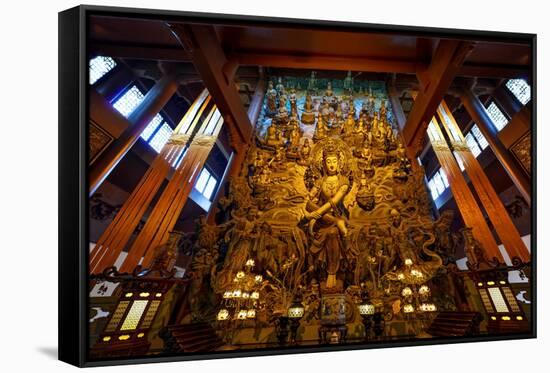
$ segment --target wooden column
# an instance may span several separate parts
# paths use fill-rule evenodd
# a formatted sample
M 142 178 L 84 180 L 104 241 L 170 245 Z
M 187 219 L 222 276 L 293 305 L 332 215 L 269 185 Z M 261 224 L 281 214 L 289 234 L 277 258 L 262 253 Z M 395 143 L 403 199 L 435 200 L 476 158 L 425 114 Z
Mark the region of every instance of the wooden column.
M 146 267 L 151 263 L 157 248 L 165 243 L 177 220 L 213 146 L 224 122 L 218 109 L 214 106 L 194 137 L 183 159 L 150 214 L 146 223 L 131 247 L 120 271 L 124 272 L 133 270 L 143 257 L 142 265 Z
M 130 69 L 124 66 L 117 66 L 107 79 L 103 79 L 96 84 L 95 87 L 98 93 L 99 93 L 109 102 L 113 101 L 119 94 L 122 91 L 131 84 L 136 78 L 133 73 Z
M 504 261 L 494 237 L 470 189 L 465 180 L 461 170 L 439 127 L 435 118 L 433 118 L 430 123 L 428 129 L 428 133 L 431 144 L 440 164 L 446 175 L 450 186 L 451 191 L 464 222 L 467 227 L 471 227 L 473 235 L 480 243 L 484 249 L 488 258 L 497 258 L 500 262 Z
M 437 107 L 450 86 L 454 78 L 460 69 L 465 58 L 473 48 L 473 44 L 462 42 L 455 40 L 441 40 L 435 52 L 430 66 L 425 70 L 418 70 L 417 75 L 422 87 L 415 100 L 402 131 L 406 147 L 410 148 L 415 157 L 419 151 L 429 123 L 435 114 Z
M 104 269 L 114 265 L 117 259 L 127 244 L 150 204 L 169 172 L 174 163 L 178 161 L 187 145 L 191 134 L 203 112 L 211 100 L 205 89 L 191 106 L 178 125 L 170 139 L 162 149 L 138 184 L 98 241 L 90 254 L 90 273 L 101 273 Z
M 515 114 L 521 110 L 523 105 L 520 103 L 506 87 L 503 82 L 493 93 L 493 97 L 499 104 L 499 105 L 508 116 L 508 117 L 512 118 Z
M 399 136 L 405 145 L 405 141 L 403 137 L 402 131 L 405 126 L 406 122 L 406 118 L 399 98 L 399 94 L 394 86 L 388 85 L 388 95 L 392 111 L 396 120 L 398 126 L 399 132 Z M 411 163 L 412 170 L 417 170 L 421 167 L 418 162 L 417 156 L 412 148 L 406 146 L 407 155 Z
M 139 138 L 143 131 L 151 121 L 160 111 L 165 105 L 176 91 L 178 86 L 178 82 L 175 74 L 169 74 L 162 77 L 146 95 L 141 103 L 131 114 L 128 119 L 131 125 L 109 147 L 99 158 L 94 164 L 89 175 L 89 196 L 93 194 L 122 158 L 131 148 Z
M 212 96 L 227 125 L 234 128 L 244 143 L 248 143 L 252 137 L 253 129 L 251 122 L 245 110 L 233 80 L 233 73 L 237 67 L 237 60 L 232 58 L 228 59 L 217 39 L 216 32 L 212 26 L 195 24 L 186 24 L 170 23 L 168 25 L 175 37 L 179 40 L 181 45 L 192 58 L 195 67 L 200 74 L 206 87 Z
M 496 157 L 498 159 L 521 194 L 527 202 L 530 207 L 531 205 L 530 182 L 523 172 L 520 167 L 500 140 L 498 136 L 498 131 L 486 111 L 484 106 L 471 90 L 463 88 L 460 96 L 463 104 L 470 116 L 483 134 Z
M 452 148 L 457 156 L 461 159 L 465 169 L 486 212 L 496 232 L 510 257 L 518 257 L 525 262 L 530 262 L 530 255 L 515 226 L 499 197 L 476 158 L 471 152 L 461 131 L 448 107 L 444 101 L 443 101 L 438 109 L 438 115 L 442 124 L 450 139 Z
M 230 136 L 231 146 L 233 150 L 229 159 L 226 169 L 220 182 L 221 186 L 213 200 L 210 210 L 208 213 L 207 220 L 210 223 L 214 223 L 216 213 L 218 210 L 218 202 L 226 187 L 226 183 L 230 177 L 238 175 L 239 172 L 245 159 L 248 148 L 248 144 L 242 142 L 237 134 L 230 131 Z M 266 82 L 262 72 L 261 74 L 247 113 L 251 123 L 256 123 L 261 112 L 263 106 L 266 90 Z

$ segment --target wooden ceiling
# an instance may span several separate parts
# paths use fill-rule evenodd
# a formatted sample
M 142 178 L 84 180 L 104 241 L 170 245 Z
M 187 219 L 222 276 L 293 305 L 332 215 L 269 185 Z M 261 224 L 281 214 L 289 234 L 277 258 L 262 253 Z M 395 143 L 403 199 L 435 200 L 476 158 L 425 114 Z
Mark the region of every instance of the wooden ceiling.
M 343 31 L 320 26 L 280 25 L 268 27 L 263 25 L 226 25 L 214 25 L 215 34 L 228 58 L 237 57 L 242 65 L 259 65 L 284 68 L 316 68 L 321 69 L 330 67 L 334 70 L 347 70 L 346 66 L 338 67 L 347 62 L 352 71 L 392 72 L 412 74 L 428 65 L 441 38 L 422 33 L 390 32 L 385 30 L 367 31 Z M 170 31 L 164 20 L 159 20 L 102 16 L 93 16 L 89 33 L 91 53 L 108 54 L 114 57 L 190 63 L 191 59 Z M 531 46 L 527 39 L 507 39 L 487 41 L 469 37 L 468 41 L 475 40 L 475 46 L 464 62 L 464 66 L 457 76 L 499 78 L 528 77 L 531 61 Z M 364 61 L 378 62 L 372 70 L 359 70 L 371 66 Z

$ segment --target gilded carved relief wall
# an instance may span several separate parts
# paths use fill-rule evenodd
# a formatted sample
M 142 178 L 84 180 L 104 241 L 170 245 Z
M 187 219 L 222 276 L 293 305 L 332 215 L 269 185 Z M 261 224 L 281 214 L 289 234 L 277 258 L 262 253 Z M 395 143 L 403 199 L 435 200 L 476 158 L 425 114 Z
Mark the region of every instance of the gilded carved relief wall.
M 200 224 L 197 252 L 193 261 L 192 312 L 184 322 L 215 319 L 219 328 L 225 331 L 226 343 L 237 345 L 273 341 L 286 318 L 292 319 L 292 312 L 303 313 L 301 340 L 342 341 L 359 337 L 360 315 L 358 305 L 367 297 L 373 313 L 376 309 L 394 335 L 417 335 L 422 325 L 410 325 L 403 321 L 416 312 L 428 315 L 438 309 L 456 309 L 452 294 L 445 291 L 446 281 L 437 281 L 438 292 L 433 292 L 432 280 L 445 271 L 442 257 L 452 257 L 458 237 L 448 230 L 452 217 L 447 214 L 435 222 L 432 218 L 422 172 L 413 170 L 395 126 L 383 82 L 353 82 L 351 76 L 339 81 L 318 80 L 313 73 L 309 79 L 285 78 L 271 79 L 267 90 L 264 108 L 256 125 L 256 136 L 240 175 L 230 180 L 229 194 L 220 201 L 224 218 L 215 226 Z M 213 296 L 204 298 L 205 291 Z

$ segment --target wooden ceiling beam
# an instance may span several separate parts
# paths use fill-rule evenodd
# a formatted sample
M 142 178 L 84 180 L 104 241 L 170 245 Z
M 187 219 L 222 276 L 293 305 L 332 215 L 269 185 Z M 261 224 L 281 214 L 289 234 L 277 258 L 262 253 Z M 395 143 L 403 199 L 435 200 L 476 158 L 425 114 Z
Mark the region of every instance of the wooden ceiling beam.
M 418 71 L 417 75 L 421 85 L 421 90 L 419 91 L 402 132 L 407 147 L 415 154 L 419 152 L 429 123 L 436 112 L 437 108 L 461 67 L 465 59 L 473 48 L 473 44 L 468 42 L 455 41 L 449 40 L 442 40 L 439 44 L 435 52 L 431 63 L 427 69 L 422 69 Z
M 231 59 L 237 60 L 240 66 L 259 66 L 279 68 L 288 68 L 322 70 L 353 71 L 388 73 L 415 74 L 420 70 L 427 69 L 429 64 L 422 62 L 384 58 L 362 58 L 354 56 L 329 56 L 313 55 L 309 56 L 299 55 L 291 55 L 272 53 L 235 52 L 230 55 Z M 482 65 L 469 63 L 459 69 L 456 75 L 463 77 L 500 78 L 526 78 L 529 74 L 529 66 L 514 66 Z
M 193 63 L 191 58 L 182 48 L 164 46 L 138 45 L 98 42 L 90 41 L 90 50 L 92 55 L 98 55 L 109 56 L 115 58 L 142 60 L 148 60 L 174 62 L 182 62 Z
M 241 141 L 246 145 L 250 139 L 253 132 L 252 124 L 242 103 L 238 92 L 232 79 L 227 75 L 234 73 L 235 69 L 227 67 L 230 60 L 225 55 L 217 39 L 214 27 L 196 24 L 169 23 L 168 26 L 185 50 L 191 57 L 196 69 L 202 77 L 205 86 L 213 98 L 216 105 L 230 129 L 237 133 Z
M 328 70 L 378 72 L 385 73 L 392 72 L 410 74 L 414 74 L 418 66 L 415 62 L 404 61 L 385 59 L 363 58 L 344 56 L 322 56 L 312 55 L 312 56 L 259 53 L 250 53 L 234 53 L 230 56 L 236 59 L 240 65 L 255 65 L 267 67 L 284 68 L 311 69 Z

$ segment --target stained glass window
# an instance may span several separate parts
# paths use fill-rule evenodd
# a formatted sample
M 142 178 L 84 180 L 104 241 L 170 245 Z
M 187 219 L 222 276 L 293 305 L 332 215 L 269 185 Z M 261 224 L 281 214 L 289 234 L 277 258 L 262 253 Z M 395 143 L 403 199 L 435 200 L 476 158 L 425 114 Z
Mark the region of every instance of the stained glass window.
M 145 141 L 149 140 L 151 136 L 160 125 L 163 121 L 163 117 L 159 114 L 158 113 L 148 125 L 142 133 L 141 136 Z
M 486 109 L 487 112 L 498 131 L 502 130 L 508 123 L 508 119 L 506 117 L 494 101 L 491 101 L 489 105 Z
M 103 56 L 97 56 L 89 61 L 89 83 L 92 85 L 100 79 L 117 65 L 115 61 L 112 58 Z
M 171 136 L 173 132 L 173 130 L 165 121 L 149 142 L 150 146 L 154 149 L 159 153 Z
M 134 85 L 128 90 L 120 97 L 114 102 L 113 107 L 123 115 L 127 117 L 131 114 L 142 101 L 145 97 L 138 87 Z
M 506 86 L 511 93 L 524 105 L 530 101 L 531 97 L 531 89 L 528 83 L 523 79 L 511 79 L 507 81 Z
M 212 195 L 217 184 L 217 179 L 204 167 L 195 184 L 194 188 L 204 196 L 205 198 L 210 199 Z

